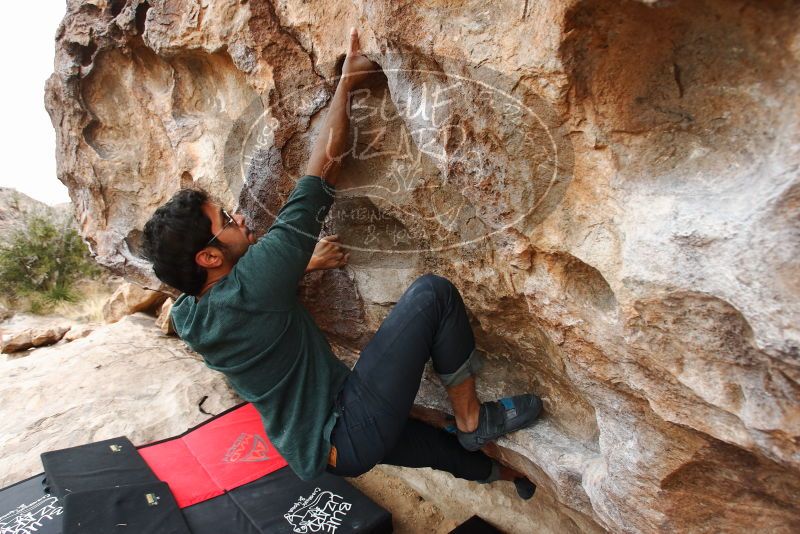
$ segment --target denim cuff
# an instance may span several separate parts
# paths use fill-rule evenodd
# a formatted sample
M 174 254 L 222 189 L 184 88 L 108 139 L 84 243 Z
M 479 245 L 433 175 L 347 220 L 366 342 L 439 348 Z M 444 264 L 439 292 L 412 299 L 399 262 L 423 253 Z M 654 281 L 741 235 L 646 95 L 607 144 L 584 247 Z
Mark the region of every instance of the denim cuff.
M 468 377 L 476 374 L 483 366 L 484 360 L 479 351 L 476 347 L 467 359 L 455 372 L 446 374 L 438 374 L 445 388 L 455 386 L 465 381 Z
M 489 475 L 486 479 L 475 481 L 479 484 L 486 484 L 491 483 L 495 481 L 500 480 L 500 464 L 496 460 L 492 459 L 492 466 L 491 471 Z

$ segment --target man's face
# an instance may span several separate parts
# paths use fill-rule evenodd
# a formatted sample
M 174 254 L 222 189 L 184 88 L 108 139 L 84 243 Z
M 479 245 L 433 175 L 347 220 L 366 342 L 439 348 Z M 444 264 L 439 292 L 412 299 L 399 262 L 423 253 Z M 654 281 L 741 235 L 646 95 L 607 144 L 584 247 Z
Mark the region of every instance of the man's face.
M 225 247 L 219 247 L 232 267 L 247 250 L 250 245 L 255 243 L 255 235 L 244 223 L 244 216 L 240 214 L 232 214 L 233 222 L 229 223 L 228 219 L 225 215 L 221 206 L 210 202 L 205 202 L 201 208 L 203 212 L 211 221 L 211 234 L 217 236 L 208 247 L 221 244 Z

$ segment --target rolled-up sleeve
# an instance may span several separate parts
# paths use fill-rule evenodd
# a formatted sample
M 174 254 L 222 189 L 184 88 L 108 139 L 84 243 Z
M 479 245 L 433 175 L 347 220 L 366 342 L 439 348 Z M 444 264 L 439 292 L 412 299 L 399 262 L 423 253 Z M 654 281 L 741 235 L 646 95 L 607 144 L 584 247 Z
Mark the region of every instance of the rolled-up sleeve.
M 268 299 L 272 309 L 286 309 L 294 305 L 297 286 L 313 253 L 323 223 L 329 211 L 335 196 L 335 189 L 317 176 L 306 175 L 301 177 L 267 233 L 263 236 L 239 259 L 232 272 L 242 285 L 245 292 Z

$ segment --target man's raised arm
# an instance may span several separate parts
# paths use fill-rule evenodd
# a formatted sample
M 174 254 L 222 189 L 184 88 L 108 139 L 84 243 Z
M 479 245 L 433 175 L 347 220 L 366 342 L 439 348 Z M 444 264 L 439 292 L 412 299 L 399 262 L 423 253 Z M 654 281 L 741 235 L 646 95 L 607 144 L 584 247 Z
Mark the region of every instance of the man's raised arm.
M 301 177 L 267 233 L 238 260 L 235 270 L 243 285 L 254 296 L 268 302 L 273 310 L 286 310 L 295 305 L 297 284 L 307 270 L 338 266 L 346 262 L 346 256 L 331 237 L 320 245 L 320 258 L 315 262 L 311 262 L 322 224 L 333 201 L 336 173 L 348 151 L 347 146 L 349 126 L 349 92 L 358 88 L 378 66 L 360 53 L 357 32 L 353 28 L 340 80 L 323 125 L 314 146 L 305 176 Z
M 351 28 L 349 48 L 342 69 L 342 76 L 337 87 L 324 123 L 312 150 L 306 174 L 323 178 L 329 184 L 335 186 L 337 181 L 338 171 L 344 158 L 349 151 L 348 142 L 349 120 L 349 93 L 356 88 L 373 72 L 377 71 L 377 65 L 361 54 L 357 29 Z

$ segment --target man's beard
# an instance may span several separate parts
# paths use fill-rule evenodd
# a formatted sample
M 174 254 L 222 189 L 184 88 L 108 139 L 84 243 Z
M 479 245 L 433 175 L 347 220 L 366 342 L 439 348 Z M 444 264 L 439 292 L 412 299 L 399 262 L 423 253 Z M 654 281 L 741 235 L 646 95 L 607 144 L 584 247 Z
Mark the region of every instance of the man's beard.
M 237 255 L 236 253 L 229 245 L 220 243 L 218 246 L 219 250 L 221 251 L 226 263 L 233 265 L 236 263 L 241 256 L 241 254 Z

